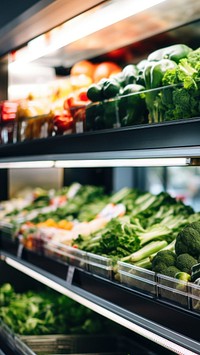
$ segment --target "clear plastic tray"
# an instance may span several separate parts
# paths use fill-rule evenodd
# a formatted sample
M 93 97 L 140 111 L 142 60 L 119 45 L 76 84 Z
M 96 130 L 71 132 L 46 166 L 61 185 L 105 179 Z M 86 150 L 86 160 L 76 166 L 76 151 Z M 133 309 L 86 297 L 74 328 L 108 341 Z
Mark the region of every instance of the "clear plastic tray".
M 88 253 L 87 251 L 87 259 L 88 271 L 95 275 L 98 275 L 108 279 L 112 279 L 113 275 L 113 263 L 112 259 L 104 256 L 96 255 L 98 254 Z
M 0 221 L 0 230 L 2 233 L 4 235 L 10 239 L 12 239 L 13 240 L 15 236 L 14 236 L 16 229 L 12 223 L 4 222 L 5 221 Z
M 119 278 L 120 282 L 125 285 L 132 288 L 135 288 L 141 291 L 152 295 L 156 295 L 156 276 L 154 272 L 137 266 L 131 264 L 118 261 L 117 266 L 118 266 L 118 270 Z
M 200 313 L 200 285 L 198 284 L 192 283 L 188 283 L 188 290 L 189 302 L 190 308 L 192 311 Z
M 16 255 L 18 250 L 19 245 L 19 241 L 17 237 L 16 236 L 16 228 L 11 224 L 2 224 L 4 223 L 0 224 L 0 241 L 1 247 L 4 251 L 8 251 L 10 253 L 14 255 Z
M 37 354 L 28 346 L 29 345 L 25 343 L 17 336 L 16 335 L 14 341 L 16 350 L 22 355 L 33 355 Z
M 30 232 L 25 238 L 23 235 L 19 235 L 18 237 L 20 244 L 24 246 L 27 249 L 36 252 L 40 254 L 43 254 L 44 250 L 44 245 L 45 241 L 42 235 L 39 231 L 33 231 L 35 232 Z
M 0 144 L 6 144 L 15 143 L 14 135 L 14 131 L 15 125 L 14 120 L 12 121 L 4 122 L 0 122 Z
M 53 115 L 51 114 L 46 114 L 42 115 L 33 117 L 18 117 L 15 124 L 16 126 L 16 136 L 18 136 L 14 139 L 17 141 L 22 141 L 35 139 L 40 138 L 45 138 L 53 135 L 54 129 L 53 119 Z
M 44 252 L 45 256 L 52 258 L 61 262 L 81 268 L 86 270 L 92 273 L 92 274 L 101 276 L 112 280 L 113 270 L 113 266 L 112 259 L 106 257 L 91 253 L 86 252 L 86 251 L 75 248 L 56 241 L 51 240 L 44 243 Z
M 66 245 L 62 243 L 56 242 L 52 240 L 44 243 L 44 254 L 48 257 L 55 259 L 64 263 L 78 267 L 83 269 L 87 269 L 87 267 L 86 252 L 82 250 L 72 247 Z
M 149 90 L 145 90 L 127 94 L 125 95 L 119 95 L 111 99 L 93 103 L 87 106 L 86 111 L 86 128 L 88 131 L 92 131 L 110 128 L 114 128 L 137 125 L 146 124 L 158 123 L 176 120 L 186 119 L 194 117 L 199 117 L 199 108 L 197 103 L 193 110 L 190 111 L 190 104 L 188 104 L 188 113 L 186 110 L 182 110 L 180 105 L 179 110 L 173 110 L 179 103 L 177 99 L 177 94 L 179 89 L 186 90 L 188 95 L 188 90 L 183 88 L 183 85 L 181 84 L 165 86 Z M 191 101 L 193 99 L 191 90 Z M 197 98 L 194 99 L 198 102 Z
M 40 354 L 44 355 L 55 354 L 93 354 L 97 355 L 103 353 L 104 355 L 109 354 L 116 354 L 116 351 L 111 352 L 111 349 L 117 349 L 117 344 L 115 345 L 116 340 L 113 336 L 99 335 L 56 335 L 52 335 L 34 336 L 24 336 L 16 337 L 15 340 L 16 349 L 23 355 L 31 355 Z M 121 353 L 117 352 L 117 354 L 124 354 L 126 353 Z
M 188 308 L 189 308 L 188 286 L 188 283 L 181 280 L 180 280 L 159 274 L 157 274 L 157 287 L 158 297 L 159 299 L 171 302 L 183 307 Z
M 0 319 L 0 334 L 3 339 L 5 339 L 6 343 L 10 346 L 12 350 L 15 350 L 15 336 L 12 330 Z
M 69 334 L 61 334 L 39 335 L 27 335 L 23 336 L 14 334 L 8 326 L 0 320 L 0 333 L 14 353 L 19 353 L 22 355 L 47 355 L 54 354 L 93 355 L 127 355 L 133 347 L 139 355 L 139 351 L 144 351 L 144 348 L 142 347 L 132 339 L 120 335 L 106 334 L 75 334 L 77 335 Z

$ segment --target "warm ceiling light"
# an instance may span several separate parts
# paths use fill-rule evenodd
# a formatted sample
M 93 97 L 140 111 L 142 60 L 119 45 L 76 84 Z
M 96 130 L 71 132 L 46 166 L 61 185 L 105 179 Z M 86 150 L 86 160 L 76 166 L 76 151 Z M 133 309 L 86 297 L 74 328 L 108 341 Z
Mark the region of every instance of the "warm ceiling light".
M 48 43 L 46 34 L 41 35 L 28 42 L 27 46 L 15 52 L 15 61 L 10 63 L 9 67 L 13 69 L 33 61 L 39 58 L 55 51 L 63 47 L 94 33 L 136 14 L 161 3 L 167 0 L 123 0 L 125 1 L 117 0 L 113 0 L 102 4 L 102 5 L 81 14 L 63 24 L 48 32 Z

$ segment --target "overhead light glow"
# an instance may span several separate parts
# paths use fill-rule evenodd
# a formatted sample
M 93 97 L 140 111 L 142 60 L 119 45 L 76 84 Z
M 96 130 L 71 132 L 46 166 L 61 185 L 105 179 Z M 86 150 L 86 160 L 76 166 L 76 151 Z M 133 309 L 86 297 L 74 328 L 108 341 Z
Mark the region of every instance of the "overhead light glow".
M 107 27 L 154 6 L 167 0 L 124 0 L 123 2 L 120 0 L 113 0 L 107 2 L 76 17 L 48 32 L 48 37 L 45 33 L 28 42 L 27 46 L 15 52 L 15 61 L 11 62 L 9 66 L 12 67 L 20 67 L 25 64 L 40 58 L 61 48 Z

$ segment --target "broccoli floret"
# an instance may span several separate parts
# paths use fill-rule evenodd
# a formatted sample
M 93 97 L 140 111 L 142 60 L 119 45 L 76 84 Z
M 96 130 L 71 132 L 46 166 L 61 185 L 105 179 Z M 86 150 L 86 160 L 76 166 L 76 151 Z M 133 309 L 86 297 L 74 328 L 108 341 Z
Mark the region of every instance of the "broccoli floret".
M 164 105 L 164 120 L 169 120 L 187 118 L 198 116 L 199 110 L 200 86 L 199 82 L 200 76 L 200 66 L 199 61 L 200 53 L 200 49 L 190 52 L 187 58 L 181 59 L 179 63 L 176 68 L 167 70 L 163 78 L 162 83 L 165 86 L 179 84 L 176 86 L 162 90 L 161 93 L 162 109 Z
M 197 66 L 200 61 L 200 48 L 199 48 L 195 50 L 190 52 L 187 57 L 187 59 L 190 65 L 194 68 L 198 67 Z
M 171 277 L 175 277 L 176 274 L 180 272 L 180 270 L 175 266 L 169 266 L 165 271 L 164 275 Z
M 162 250 L 156 254 L 152 261 L 152 270 L 158 273 L 171 277 L 175 277 L 176 274 L 180 271 L 176 265 L 177 256 L 176 255 L 173 251 L 169 250 Z
M 198 259 L 200 255 L 200 221 L 199 221 L 191 223 L 186 226 L 185 226 L 181 232 L 177 234 L 175 245 L 175 253 L 178 255 L 182 254 L 187 253 L 194 257 Z
M 167 267 L 168 268 L 164 262 L 159 262 L 161 263 L 158 263 L 152 267 L 152 270 L 157 273 L 164 274 L 164 276 L 167 271 Z
M 178 268 L 183 272 L 189 274 L 191 274 L 191 269 L 193 265 L 197 264 L 197 260 L 192 256 L 187 253 L 182 254 L 178 255 L 176 263 L 177 268 Z
M 160 250 L 155 256 L 152 261 L 152 270 L 159 273 L 166 274 L 168 267 L 173 266 L 175 266 L 177 257 L 175 253 L 170 250 Z

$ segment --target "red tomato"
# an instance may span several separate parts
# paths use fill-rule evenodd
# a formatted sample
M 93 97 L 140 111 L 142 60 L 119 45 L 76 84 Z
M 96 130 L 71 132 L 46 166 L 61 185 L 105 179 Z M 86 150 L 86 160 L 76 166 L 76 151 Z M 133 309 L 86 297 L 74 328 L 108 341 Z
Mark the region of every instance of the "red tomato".
M 87 90 L 83 90 L 79 92 L 78 96 L 79 100 L 86 102 L 90 101 L 89 100 L 87 96 Z

